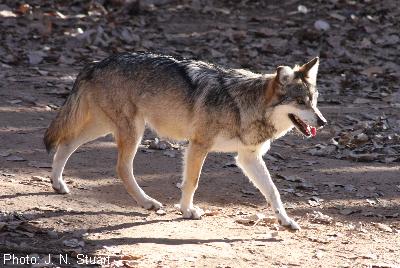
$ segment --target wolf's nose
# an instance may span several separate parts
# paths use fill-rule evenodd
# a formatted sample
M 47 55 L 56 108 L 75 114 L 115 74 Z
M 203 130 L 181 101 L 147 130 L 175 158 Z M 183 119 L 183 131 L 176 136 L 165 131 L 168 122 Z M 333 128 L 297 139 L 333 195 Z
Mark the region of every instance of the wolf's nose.
M 320 119 L 322 118 L 318 117 L 317 124 L 321 127 L 325 126 L 327 123 L 328 122 L 324 119 Z

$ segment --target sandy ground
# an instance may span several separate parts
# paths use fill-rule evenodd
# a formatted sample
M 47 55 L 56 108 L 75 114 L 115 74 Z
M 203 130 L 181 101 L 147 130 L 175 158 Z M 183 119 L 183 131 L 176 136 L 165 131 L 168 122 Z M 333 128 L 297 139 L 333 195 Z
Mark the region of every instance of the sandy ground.
M 230 154 L 210 154 L 205 164 L 195 202 L 212 215 L 199 220 L 183 220 L 174 208 L 179 199 L 180 191 L 175 185 L 180 182 L 181 150 L 175 150 L 176 156 L 172 157 L 165 154 L 168 150 L 150 151 L 142 147 L 134 162 L 134 169 L 140 184 L 148 194 L 165 204 L 166 215 L 159 215 L 139 208 L 126 192 L 120 180 L 115 178 L 116 149 L 110 136 L 82 146 L 71 158 L 67 165 L 64 175 L 72 191 L 71 195 L 60 195 L 53 193 L 49 181 L 51 157 L 46 153 L 41 140 L 46 126 L 55 113 L 39 103 L 62 103 L 62 98 L 46 94 L 47 88 L 35 88 L 35 83 L 39 82 L 31 70 L 24 70 L 24 75 L 18 74 L 18 79 L 2 89 L 0 104 L 1 121 L 0 150 L 4 156 L 0 158 L 0 206 L 3 219 L 7 224 L 0 233 L 0 243 L 15 249 L 27 247 L 28 254 L 35 254 L 35 250 L 83 253 L 98 256 L 110 256 L 117 260 L 126 255 L 133 267 L 292 267 L 398 267 L 399 263 L 399 176 L 400 168 L 398 164 L 361 163 L 311 156 L 305 151 L 313 145 L 329 138 L 329 128 L 324 129 L 317 138 L 307 140 L 293 133 L 273 144 L 270 153 L 274 157 L 266 159 L 289 213 L 300 223 L 303 229 L 295 233 L 288 231 L 269 220 L 247 225 L 236 222 L 238 218 L 259 213 L 273 215 L 262 196 L 248 181 L 235 166 L 224 167 L 233 160 Z M 312 216 L 315 210 L 331 217 L 332 223 L 318 223 Z M 305 183 L 288 181 L 276 175 L 296 175 L 304 179 Z M 85 243 L 75 247 L 65 246 L 66 241 L 74 238 Z M 335 114 L 337 107 L 325 106 L 320 109 L 327 114 Z M 321 198 L 317 205 L 309 202 L 311 197 Z M 376 223 L 381 223 L 392 230 L 386 230 Z M 341 115 L 353 113 L 349 110 L 341 111 Z M 11 101 L 17 99 L 23 101 L 14 105 Z M 35 104 L 30 102 L 30 97 L 36 98 Z M 152 139 L 155 135 L 148 133 L 147 138 Z M 79 260 L 71 258 L 71 265 Z M 7 253 L 7 247 L 3 247 L 2 252 Z

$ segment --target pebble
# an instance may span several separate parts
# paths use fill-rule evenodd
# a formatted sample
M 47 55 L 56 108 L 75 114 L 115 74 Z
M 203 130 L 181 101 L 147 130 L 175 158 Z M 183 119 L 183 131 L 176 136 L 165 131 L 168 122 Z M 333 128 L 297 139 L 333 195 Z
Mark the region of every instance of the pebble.
M 317 30 L 322 31 L 328 31 L 330 28 L 330 24 L 327 22 L 323 20 L 317 20 L 316 22 L 315 20 L 314 26 Z
M 164 209 L 160 209 L 156 211 L 156 214 L 159 215 L 166 215 L 166 211 L 162 210 Z

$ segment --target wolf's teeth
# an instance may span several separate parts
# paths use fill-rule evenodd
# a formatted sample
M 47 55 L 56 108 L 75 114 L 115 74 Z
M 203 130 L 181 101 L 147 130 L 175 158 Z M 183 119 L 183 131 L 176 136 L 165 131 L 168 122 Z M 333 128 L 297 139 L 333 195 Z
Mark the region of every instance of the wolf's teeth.
M 311 129 L 309 125 L 307 125 L 306 132 L 306 133 L 308 136 L 312 134 L 309 133 L 311 133 Z

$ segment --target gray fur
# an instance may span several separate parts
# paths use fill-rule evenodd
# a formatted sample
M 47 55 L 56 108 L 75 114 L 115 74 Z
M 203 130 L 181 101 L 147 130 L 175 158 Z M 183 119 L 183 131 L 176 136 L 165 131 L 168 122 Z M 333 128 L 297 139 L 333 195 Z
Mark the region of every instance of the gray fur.
M 69 156 L 81 145 L 100 136 L 113 133 L 118 147 L 117 173 L 124 183 L 129 194 L 143 207 L 149 209 L 158 209 L 163 205 L 146 194 L 137 183 L 132 170 L 132 163 L 145 128 L 146 124 L 155 130 L 159 135 L 178 140 L 189 139 L 189 145 L 186 151 L 182 187 L 182 195 L 179 207 L 184 218 L 200 218 L 202 213 L 201 209 L 193 205 L 193 198 L 205 158 L 210 151 L 222 151 L 237 152 L 237 164 L 266 197 L 277 214 L 279 222 L 293 229 L 299 229 L 298 224 L 287 215 L 280 199 L 279 194 L 261 157 L 269 148 L 270 140 L 280 137 L 295 126 L 307 137 L 317 130 L 309 128 L 325 125 L 326 121 L 315 105 L 317 93 L 315 86 L 318 63 L 318 58 L 294 70 L 287 66 L 278 67 L 275 74 L 256 74 L 245 70 L 224 68 L 203 62 L 147 53 L 122 53 L 108 58 L 100 62 L 87 65 L 78 76 L 70 96 L 46 131 L 44 141 L 48 149 L 57 148 L 53 161 L 51 178 L 53 187 L 58 193 L 68 193 L 69 189 L 62 178 L 62 173 Z
M 257 74 L 243 70 L 227 69 L 200 61 L 189 60 L 185 59 L 180 60 L 167 56 L 145 53 L 123 53 L 108 58 L 98 63 L 87 66 L 79 75 L 76 83 L 88 82 L 101 85 L 102 90 L 111 90 L 105 93 L 109 96 L 109 100 L 113 101 L 113 96 L 117 90 L 127 90 L 134 104 L 134 98 L 142 96 L 148 100 L 154 98 L 159 98 L 166 95 L 186 98 L 182 101 L 192 113 L 202 111 L 210 116 L 206 119 L 208 127 L 225 132 L 232 137 L 237 137 L 246 144 L 258 144 L 267 140 L 273 138 L 274 128 L 265 118 L 266 104 L 266 96 L 265 91 L 272 76 Z M 242 121 L 244 115 L 246 123 Z M 158 102 L 152 102 L 154 106 Z

